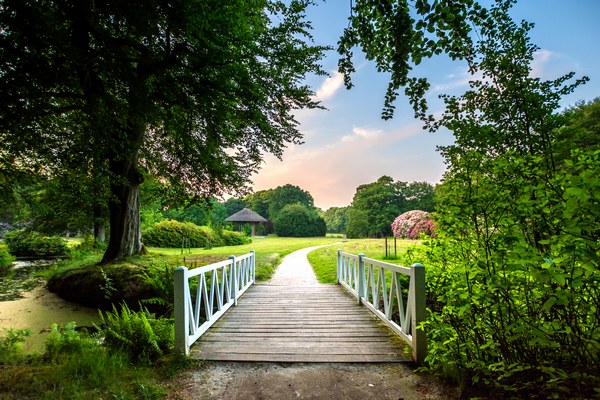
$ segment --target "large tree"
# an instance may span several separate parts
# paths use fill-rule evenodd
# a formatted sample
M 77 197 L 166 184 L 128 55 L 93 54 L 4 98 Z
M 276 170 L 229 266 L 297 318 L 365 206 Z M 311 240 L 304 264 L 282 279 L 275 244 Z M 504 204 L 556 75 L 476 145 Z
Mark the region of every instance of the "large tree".
M 395 182 L 390 176 L 382 176 L 375 182 L 358 186 L 351 205 L 351 209 L 361 213 L 347 213 L 348 229 L 355 226 L 356 222 L 354 220 L 358 215 L 361 220 L 366 216 L 368 222 L 366 235 L 372 237 L 392 236 L 391 224 L 397 216 L 405 211 L 406 205 L 406 200 L 403 192 L 408 184 L 399 181 Z M 357 237 L 353 227 L 352 237 Z
M 545 82 L 532 74 L 532 65 L 537 47 L 528 39 L 533 23 L 512 21 L 509 13 L 514 0 L 496 0 L 487 11 L 472 1 L 416 0 L 412 18 L 406 2 L 358 0 L 344 46 L 360 44 L 382 70 L 393 72 L 384 115 L 390 118 L 397 89 L 405 85 L 416 112 L 432 130 L 445 126 L 455 134 L 454 143 L 441 149 L 448 166 L 438 194 L 440 240 L 432 242 L 419 257 L 428 267 L 429 346 L 428 366 L 466 383 L 481 382 L 488 385 L 498 396 L 591 398 L 597 395 L 600 354 L 600 327 L 598 316 L 600 259 L 599 168 L 600 151 L 594 133 L 594 104 L 557 116 L 561 98 L 587 79 L 574 80 L 572 73 Z M 409 72 L 422 58 L 438 52 L 465 60 L 473 76 L 468 89 L 462 96 L 443 96 L 446 108 L 439 118 L 427 117 L 423 95 L 427 82 L 409 79 Z
M 102 183 L 107 182 L 110 194 L 108 199 L 110 238 L 103 262 L 142 252 L 139 216 L 139 186 L 143 180 L 142 168 L 171 185 L 194 194 L 207 194 L 241 188 L 260 164 L 263 152 L 267 151 L 279 156 L 286 143 L 299 143 L 300 135 L 292 112 L 297 109 L 318 106 L 311 98 L 311 91 L 302 82 L 307 73 L 323 73 L 318 63 L 324 48 L 308 44 L 310 25 L 302 18 L 310 0 L 275 1 L 271 0 L 244 1 L 170 0 L 135 2 L 116 0 L 3 0 L 0 6 L 0 84 L 3 94 L 0 100 L 0 161 L 3 171 L 34 170 L 51 176 L 67 166 L 81 175 L 93 176 L 99 187 L 88 190 L 103 193 Z

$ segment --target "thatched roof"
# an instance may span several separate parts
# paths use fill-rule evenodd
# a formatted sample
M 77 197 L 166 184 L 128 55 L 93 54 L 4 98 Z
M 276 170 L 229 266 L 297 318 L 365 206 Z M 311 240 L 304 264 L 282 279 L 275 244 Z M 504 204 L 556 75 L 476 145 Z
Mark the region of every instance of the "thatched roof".
M 247 208 L 245 208 L 240 211 L 226 218 L 227 223 L 228 222 L 253 223 L 265 223 L 269 221 L 255 212 Z

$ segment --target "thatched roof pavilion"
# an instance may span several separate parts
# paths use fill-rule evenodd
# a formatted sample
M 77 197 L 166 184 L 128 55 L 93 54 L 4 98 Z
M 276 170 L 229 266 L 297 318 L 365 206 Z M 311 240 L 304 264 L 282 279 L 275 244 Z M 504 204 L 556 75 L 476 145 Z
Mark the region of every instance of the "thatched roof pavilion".
M 256 225 L 260 223 L 266 223 L 269 221 L 257 213 L 247 208 L 245 208 L 240 211 L 232 215 L 225 219 L 225 221 L 243 224 L 249 223 L 252 227 L 252 236 L 255 236 L 256 229 Z

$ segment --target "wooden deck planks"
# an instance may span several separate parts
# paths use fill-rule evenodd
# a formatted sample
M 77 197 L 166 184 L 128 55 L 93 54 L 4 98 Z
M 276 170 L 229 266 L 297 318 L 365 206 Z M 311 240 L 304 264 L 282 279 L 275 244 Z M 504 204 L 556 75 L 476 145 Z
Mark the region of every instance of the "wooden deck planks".
M 227 361 L 303 362 L 406 362 L 411 360 L 410 355 L 395 334 L 366 309 L 357 305 L 355 300 L 339 286 L 328 285 L 297 287 L 257 284 L 252 287 L 240 298 L 236 307 L 232 307 L 214 326 L 205 333 L 191 349 L 191 355 L 199 359 Z

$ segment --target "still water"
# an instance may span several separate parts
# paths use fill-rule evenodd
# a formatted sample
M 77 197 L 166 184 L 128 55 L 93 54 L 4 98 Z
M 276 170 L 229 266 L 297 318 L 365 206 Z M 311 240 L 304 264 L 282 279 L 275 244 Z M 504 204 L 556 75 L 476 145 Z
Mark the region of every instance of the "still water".
M 20 298 L 0 302 L 0 336 L 4 336 L 3 328 L 11 328 L 28 329 L 32 332 L 24 344 L 23 349 L 27 352 L 41 351 L 52 324 L 56 323 L 62 325 L 72 321 L 76 322 L 77 326 L 91 326 L 99 321 L 98 311 L 94 309 L 80 306 L 66 301 L 46 289 L 42 284 L 38 284 L 31 290 L 20 293 Z M 15 263 L 14 268 L 24 268 L 28 265 Z M 8 281 L 3 286 L 10 286 L 12 282 Z M 19 284 L 14 280 L 14 285 Z

